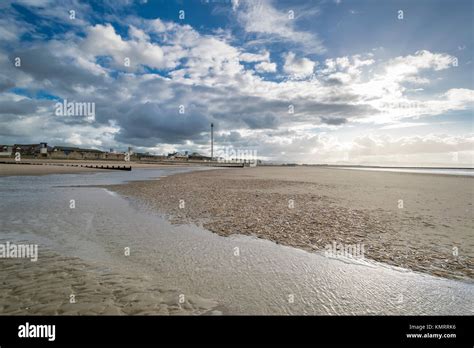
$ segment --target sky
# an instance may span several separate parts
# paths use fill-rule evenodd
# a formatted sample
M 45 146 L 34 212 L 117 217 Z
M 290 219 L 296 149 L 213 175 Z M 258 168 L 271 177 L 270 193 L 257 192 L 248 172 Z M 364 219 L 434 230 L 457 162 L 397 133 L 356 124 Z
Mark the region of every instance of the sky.
M 473 91 L 473 2 L 469 0 L 385 0 L 323 0 L 319 1 L 225 0 L 136 0 L 79 1 L 75 0 L 3 0 L 0 4 L 0 144 L 49 142 L 49 144 L 122 151 L 130 146 L 137 152 L 164 154 L 174 151 L 187 151 L 210 155 L 210 123 L 214 124 L 215 153 L 250 153 L 265 161 L 301 163 L 474 167 Z

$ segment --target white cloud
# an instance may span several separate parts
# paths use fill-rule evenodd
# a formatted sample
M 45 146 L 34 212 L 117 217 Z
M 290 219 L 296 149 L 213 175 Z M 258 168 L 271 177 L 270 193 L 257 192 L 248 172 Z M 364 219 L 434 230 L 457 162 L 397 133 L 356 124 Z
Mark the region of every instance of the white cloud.
M 307 58 L 302 58 L 298 59 L 293 52 L 289 52 L 283 56 L 284 60 L 283 71 L 288 74 L 296 76 L 302 78 L 306 77 L 312 74 L 316 65 L 316 63 Z
M 363 59 L 361 55 L 356 55 L 349 57 L 348 56 L 326 59 L 323 66 L 318 70 L 318 75 L 328 82 L 336 82 L 342 84 L 346 84 L 357 81 L 361 75 L 363 67 L 372 65 L 375 61 L 371 58 L 373 54 L 368 54 L 366 58 Z
M 452 66 L 455 57 L 445 54 L 435 53 L 425 50 L 415 52 L 415 54 L 402 57 L 397 57 L 389 61 L 386 66 L 385 69 L 384 77 L 392 81 L 409 82 L 417 82 L 417 75 L 423 70 L 431 69 L 437 71 L 446 69 Z M 420 80 L 420 82 L 425 83 L 425 79 Z
M 137 70 L 143 65 L 158 69 L 169 68 L 173 68 L 178 64 L 176 56 L 168 55 L 165 57 L 163 49 L 159 46 L 148 41 L 149 37 L 141 30 L 134 27 L 130 27 L 130 34 L 132 38 L 129 40 L 125 40 L 115 32 L 113 25 L 108 24 L 106 25 L 97 25 L 87 28 L 87 36 L 81 44 L 81 48 L 86 52 L 94 57 L 107 55 L 112 57 L 116 68 L 120 70 L 129 70 L 125 60 L 128 59 L 130 65 L 130 69 Z
M 379 129 L 392 129 L 409 128 L 414 127 L 425 126 L 429 125 L 429 123 L 411 122 L 402 122 L 398 123 L 392 124 L 385 126 L 384 126 Z
M 262 62 L 255 65 L 255 69 L 256 71 L 261 73 L 270 72 L 276 72 L 277 67 L 275 63 L 263 62 Z
M 459 88 L 455 88 L 447 91 L 444 95 L 449 101 L 457 102 L 463 105 L 463 107 L 467 105 L 465 104 L 471 103 L 471 107 L 474 102 L 474 90 L 468 89 Z
M 155 32 L 160 33 L 164 32 L 172 28 L 170 26 L 167 22 L 165 22 L 158 18 L 156 18 L 150 22 L 150 26 Z
M 236 11 L 239 6 L 239 0 L 232 0 L 231 3 L 232 3 L 232 7 L 233 11 Z
M 134 39 L 140 41 L 150 41 L 150 39 L 149 35 L 144 32 L 144 31 L 137 28 L 132 25 L 129 29 L 129 35 Z
M 262 51 L 264 52 L 258 54 L 245 52 L 241 54 L 240 53 L 239 59 L 240 61 L 249 62 L 269 62 L 270 60 L 270 55 L 268 51 Z
M 295 20 L 290 18 L 288 11 L 290 10 L 295 11 L 295 9 L 289 9 L 285 11 L 276 9 L 270 0 L 260 0 L 258 1 L 248 0 L 239 2 L 239 7 L 237 13 L 238 20 L 247 32 L 260 34 L 264 36 L 275 37 L 281 41 L 282 40 L 295 43 L 314 53 L 324 53 L 326 49 L 317 34 L 297 30 L 295 27 Z M 256 42 L 272 41 L 271 39 L 267 40 L 262 38 Z

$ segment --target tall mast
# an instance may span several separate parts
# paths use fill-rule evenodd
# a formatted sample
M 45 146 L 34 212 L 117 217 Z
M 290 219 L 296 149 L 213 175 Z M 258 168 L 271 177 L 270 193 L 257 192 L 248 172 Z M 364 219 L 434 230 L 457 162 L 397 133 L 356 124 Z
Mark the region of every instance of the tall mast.
M 211 161 L 213 158 L 213 123 L 211 123 Z

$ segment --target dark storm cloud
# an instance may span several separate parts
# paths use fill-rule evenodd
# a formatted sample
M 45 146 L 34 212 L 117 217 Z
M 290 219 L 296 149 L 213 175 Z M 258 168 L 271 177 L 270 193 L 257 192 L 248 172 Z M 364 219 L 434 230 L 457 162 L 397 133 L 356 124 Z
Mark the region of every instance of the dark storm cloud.
M 335 118 L 322 117 L 320 118 L 322 123 L 330 125 L 341 125 L 347 123 L 347 119 L 343 118 L 333 117 Z
M 46 47 L 16 51 L 10 55 L 9 59 L 13 62 L 17 57 L 21 59 L 21 65 L 17 68 L 32 77 L 38 82 L 42 82 L 49 86 L 54 83 L 55 90 L 59 92 L 63 91 L 65 92 L 69 91 L 77 93 L 73 88 L 75 86 L 91 86 L 103 84 L 104 77 L 96 75 L 78 65 L 74 58 L 70 57 L 59 57 L 54 54 L 54 49 L 61 49 L 61 47 L 56 47 L 49 45 Z
M 14 81 L 11 79 L 3 75 L 0 75 L 0 92 L 3 92 L 14 87 L 15 85 Z
M 36 112 L 38 103 L 28 99 L 22 99 L 24 100 L 15 101 L 11 100 L 5 101 L 0 101 L 0 114 L 24 115 L 30 114 Z
M 372 107 L 368 105 L 335 104 L 324 103 L 304 102 L 295 105 L 295 112 L 296 118 L 292 121 L 301 122 L 315 122 L 318 118 L 323 124 L 336 125 L 341 125 L 346 123 L 353 119 L 361 118 L 374 111 Z
M 327 78 L 325 81 L 326 84 L 330 86 L 340 86 L 344 85 L 344 83 L 341 79 L 332 77 L 334 78 Z
M 273 129 L 278 127 L 279 123 L 278 117 L 276 115 L 270 114 L 265 114 L 267 115 L 259 116 L 253 116 L 243 117 L 242 119 L 245 124 L 251 129 Z
M 227 143 L 235 143 L 241 140 L 242 138 L 241 134 L 239 132 L 235 131 L 231 131 L 230 133 L 222 133 L 222 135 L 217 135 L 215 138 L 216 142 Z
M 262 98 L 228 94 L 217 98 L 213 98 L 211 102 L 212 106 L 211 111 L 214 118 L 220 122 L 222 126 L 227 126 L 231 128 L 237 128 L 262 129 L 275 129 L 280 125 L 281 121 L 288 109 L 288 104 L 281 101 L 269 101 Z
M 229 93 L 226 95 L 215 98 L 209 103 L 213 105 L 212 110 L 212 116 L 219 120 L 230 127 L 239 127 L 253 129 L 277 129 L 285 124 L 302 123 L 302 122 L 313 123 L 320 121 L 325 124 L 340 125 L 346 123 L 351 119 L 360 118 L 374 111 L 372 107 L 368 105 L 354 105 L 343 103 L 322 103 L 304 99 L 280 100 L 275 100 L 238 95 Z M 289 105 L 293 105 L 294 113 L 289 112 Z
M 117 137 L 117 140 L 135 145 L 148 146 L 153 146 L 159 143 L 183 143 L 187 140 L 194 140 L 200 138 L 200 133 L 209 129 L 210 119 L 198 111 L 192 109 L 183 114 L 178 113 L 178 109 L 166 107 L 155 103 L 147 103 L 138 106 L 130 110 L 125 116 L 120 119 L 121 130 Z

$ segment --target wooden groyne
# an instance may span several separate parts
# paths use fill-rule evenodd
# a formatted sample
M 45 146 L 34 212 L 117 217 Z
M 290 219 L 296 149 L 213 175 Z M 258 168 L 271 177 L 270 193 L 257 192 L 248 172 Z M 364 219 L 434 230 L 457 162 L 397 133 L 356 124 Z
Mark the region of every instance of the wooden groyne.
M 243 168 L 245 167 L 244 163 L 213 163 L 208 166 L 214 167 L 218 167 L 235 168 Z
M 116 170 L 131 171 L 133 167 L 129 166 L 122 166 L 116 165 L 118 166 L 100 165 L 71 165 L 76 167 L 78 166 L 88 168 L 105 169 Z
M 127 171 L 131 171 L 132 167 L 130 166 L 118 165 L 106 165 L 102 164 L 98 165 L 92 164 L 76 164 L 54 163 L 44 163 L 28 162 L 20 161 L 16 162 L 10 161 L 0 161 L 0 164 L 9 164 L 32 165 L 43 165 L 52 166 L 75 167 L 90 168 L 97 169 L 120 170 Z

